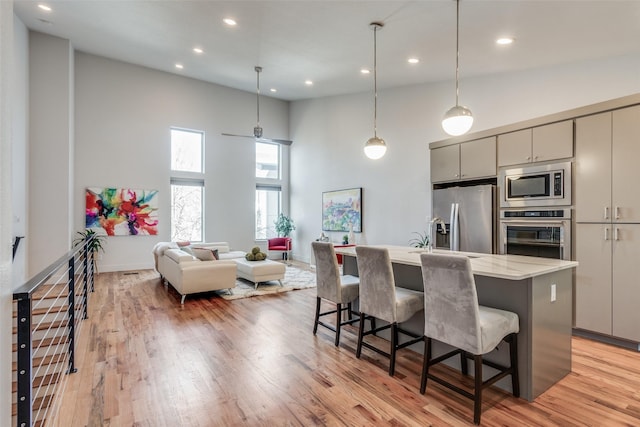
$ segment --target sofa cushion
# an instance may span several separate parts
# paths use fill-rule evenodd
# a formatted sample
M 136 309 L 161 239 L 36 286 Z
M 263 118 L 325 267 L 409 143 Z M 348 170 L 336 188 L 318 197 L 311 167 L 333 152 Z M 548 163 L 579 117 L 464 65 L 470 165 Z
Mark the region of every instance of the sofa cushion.
M 218 250 L 216 249 L 193 247 L 192 251 L 195 257 L 202 261 L 218 260 Z
M 169 249 L 177 249 L 178 245 L 174 242 L 160 242 L 155 245 L 152 252 L 158 256 L 160 256 L 164 255 L 165 251 Z
M 168 249 L 164 252 L 164 256 L 165 256 L 171 259 L 177 263 L 179 263 L 183 261 L 191 261 L 195 260 L 193 256 L 179 249 Z

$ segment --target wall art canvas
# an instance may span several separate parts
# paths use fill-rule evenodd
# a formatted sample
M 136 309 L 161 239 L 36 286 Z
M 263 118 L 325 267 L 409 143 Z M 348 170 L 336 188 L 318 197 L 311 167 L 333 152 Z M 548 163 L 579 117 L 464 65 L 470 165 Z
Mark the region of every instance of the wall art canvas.
M 322 231 L 350 231 L 352 226 L 354 232 L 362 232 L 362 188 L 354 188 L 350 189 L 323 192 L 322 199 Z
M 144 190 L 109 188 L 87 188 L 85 197 L 86 201 L 86 228 L 91 229 L 100 234 L 112 236 L 137 235 L 156 235 L 158 231 L 158 221 L 157 217 L 158 201 L 157 190 Z

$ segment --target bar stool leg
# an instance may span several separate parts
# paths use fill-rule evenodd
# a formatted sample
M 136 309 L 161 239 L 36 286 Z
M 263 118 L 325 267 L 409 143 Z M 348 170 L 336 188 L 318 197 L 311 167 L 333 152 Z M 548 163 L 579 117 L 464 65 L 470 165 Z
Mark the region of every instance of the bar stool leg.
M 317 297 L 316 309 L 314 325 L 313 332 L 314 335 L 316 335 L 319 322 L 319 318 L 321 305 L 321 298 L 319 297 Z
M 510 360 L 512 372 L 511 374 L 512 380 L 512 388 L 513 394 L 516 398 L 520 396 L 519 381 L 518 363 L 517 346 L 517 334 L 511 334 L 509 341 L 510 351 Z
M 337 303 L 336 327 L 335 346 L 339 345 L 340 332 L 341 328 L 340 323 L 341 325 L 342 309 L 342 305 L 339 303 Z
M 431 338 L 425 337 L 424 339 L 425 343 L 424 350 L 423 366 L 422 371 L 420 391 L 421 394 L 425 394 L 426 389 L 427 381 L 429 366 L 431 358 Z
M 357 349 L 356 354 L 356 358 L 360 358 L 361 354 L 362 346 L 364 331 L 364 326 L 365 314 L 362 312 L 360 312 L 359 330 L 358 337 Z
M 475 380 L 474 401 L 474 424 L 478 425 L 480 422 L 482 406 L 482 355 L 474 355 Z
M 391 337 L 390 354 L 390 358 L 389 375 L 392 376 L 394 375 L 395 371 L 396 351 L 398 346 L 398 327 L 397 323 L 393 323 L 391 327 Z

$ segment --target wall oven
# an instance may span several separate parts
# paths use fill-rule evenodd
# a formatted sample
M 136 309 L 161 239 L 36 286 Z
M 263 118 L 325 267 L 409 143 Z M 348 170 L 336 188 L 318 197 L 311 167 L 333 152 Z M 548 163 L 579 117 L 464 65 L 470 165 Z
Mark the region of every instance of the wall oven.
M 510 208 L 548 206 L 571 206 L 571 161 L 551 164 L 530 166 L 512 169 L 505 169 L 500 171 L 498 183 L 500 190 L 500 207 L 505 208 Z
M 500 244 L 499 250 L 501 254 L 511 254 L 568 260 L 571 260 L 571 208 L 549 210 L 536 209 L 522 210 L 502 210 L 500 216 Z

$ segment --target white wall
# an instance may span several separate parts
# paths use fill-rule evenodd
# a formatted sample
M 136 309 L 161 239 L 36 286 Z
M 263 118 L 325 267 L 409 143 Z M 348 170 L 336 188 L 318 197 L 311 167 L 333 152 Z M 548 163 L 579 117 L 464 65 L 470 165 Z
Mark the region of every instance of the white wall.
M 71 225 L 73 195 L 70 191 L 73 175 L 73 50 L 69 41 L 37 32 L 30 32 L 29 45 L 29 188 L 28 202 L 29 224 L 28 246 L 29 252 L 29 277 L 34 275 L 63 255 L 70 249 Z
M 448 138 L 439 126 L 443 113 L 455 103 L 455 87 L 452 81 L 428 85 L 419 85 L 378 91 L 378 134 L 388 145 L 387 153 L 382 159 L 374 161 L 366 158 L 362 151 L 365 141 L 373 135 L 373 93 L 297 101 L 290 105 L 290 135 L 295 142 L 291 151 L 291 215 L 296 223 L 294 258 L 309 261 L 310 242 L 321 234 L 321 192 L 352 187 L 363 187 L 363 233 L 356 236 L 356 243 L 408 245 L 412 232 L 425 230 L 431 211 L 431 199 L 428 143 Z M 460 80 L 460 103 L 469 107 L 474 114 L 475 122 L 472 131 L 480 131 L 633 94 L 640 92 L 640 56 L 635 55 L 571 64 L 549 68 Z M 331 233 L 332 241 L 339 241 L 343 233 Z
M 105 253 L 99 263 L 100 271 L 153 268 L 151 251 L 155 242 L 170 240 L 170 131 L 172 126 L 205 131 L 205 190 L 205 241 L 228 241 L 234 249 L 247 250 L 254 246 L 255 146 L 253 139 L 221 136 L 221 132 L 250 135 L 255 125 L 255 94 L 245 92 L 84 53 L 76 52 L 75 102 L 76 138 L 74 195 L 76 199 L 74 213 L 76 230 L 84 230 L 84 192 L 86 187 L 110 187 L 159 190 L 159 234 L 155 236 L 116 236 L 108 238 Z M 261 121 L 266 137 L 288 138 L 288 103 L 261 96 Z
M 12 155 L 11 159 L 12 173 L 11 187 L 12 209 L 12 238 L 16 236 L 24 236 L 28 235 L 27 197 L 28 167 L 27 163 L 28 113 L 28 31 L 26 27 L 16 16 L 14 22 L 14 32 L 13 71 L 11 88 L 12 110 Z M 26 262 L 27 258 L 27 240 L 23 239 L 20 243 L 12 267 L 12 283 L 14 288 L 25 282 L 27 278 Z
M 4 242 L 0 246 L 0 425 L 7 426 L 11 423 L 11 360 L 12 300 L 11 269 L 11 246 L 7 243 L 11 241 L 12 226 L 11 212 L 11 127 L 12 101 L 10 89 L 12 81 L 13 39 L 13 2 L 0 2 L 0 242 Z

